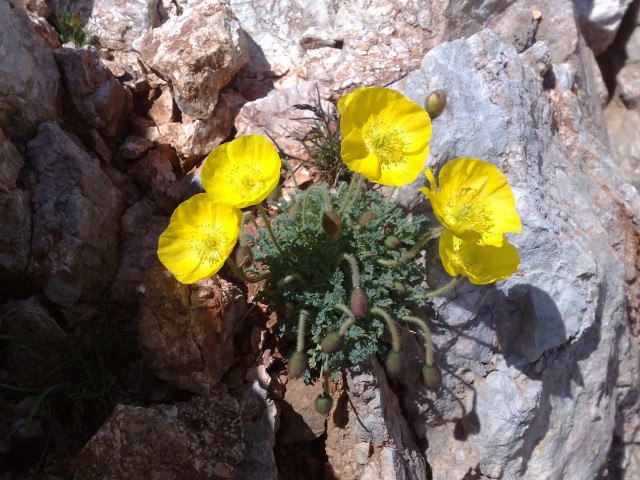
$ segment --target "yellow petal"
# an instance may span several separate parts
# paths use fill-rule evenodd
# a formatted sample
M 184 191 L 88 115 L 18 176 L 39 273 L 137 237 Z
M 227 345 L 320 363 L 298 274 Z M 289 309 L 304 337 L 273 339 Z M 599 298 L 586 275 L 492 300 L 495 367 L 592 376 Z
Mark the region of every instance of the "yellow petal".
M 158 246 L 158 257 L 163 264 L 180 282 L 189 284 L 210 276 L 218 272 L 230 254 L 238 238 L 242 217 L 242 213 L 238 208 L 214 201 L 211 195 L 199 194 L 178 205 L 172 216 L 168 227 L 160 236 Z
M 460 239 L 447 230 L 441 236 L 439 242 L 439 252 L 445 271 L 452 276 L 462 275 L 468 277 L 471 283 L 478 285 L 482 285 L 505 279 L 512 275 L 517 269 L 520 263 L 518 250 L 504 238 L 500 247 L 481 245 L 472 241 Z
M 277 152 L 271 143 L 264 137 L 257 135 L 246 135 L 218 147 L 206 157 L 201 173 L 201 179 L 207 193 L 213 195 L 216 201 L 234 206 L 238 208 L 242 208 L 262 202 L 276 186 L 280 178 L 281 162 Z
M 377 88 L 375 87 L 361 87 L 350 93 L 342 96 L 339 100 L 337 106 L 338 112 L 342 115 L 344 111 L 350 102 L 355 98 L 356 98 L 363 93 L 372 88 Z
M 341 115 L 340 126 L 343 139 L 341 154 L 344 162 L 351 170 L 361 174 L 371 181 L 390 186 L 402 186 L 413 182 L 422 170 L 428 154 L 428 144 L 431 134 L 431 124 L 429 116 L 424 109 L 396 91 L 380 87 L 365 87 L 343 97 L 337 106 Z
M 376 158 L 367 149 L 358 132 L 354 132 L 343 139 L 341 146 L 341 158 L 347 164 L 351 170 L 358 172 L 368 179 L 375 182 L 379 180 L 381 173 L 380 165 Z
M 430 198 L 434 214 L 440 223 L 460 238 L 486 245 L 501 246 L 504 234 L 510 232 L 521 233 L 521 221 L 516 209 L 515 199 L 505 176 L 493 164 L 472 158 L 458 158 L 444 165 L 439 175 L 439 188 L 434 191 L 432 179 L 428 178 L 432 186 Z

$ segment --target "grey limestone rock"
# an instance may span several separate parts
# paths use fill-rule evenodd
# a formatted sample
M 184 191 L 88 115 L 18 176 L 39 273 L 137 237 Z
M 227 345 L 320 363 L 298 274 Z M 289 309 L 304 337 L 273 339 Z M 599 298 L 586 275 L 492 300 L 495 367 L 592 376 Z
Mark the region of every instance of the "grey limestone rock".
M 636 234 L 629 218 L 637 218 L 638 193 L 621 195 L 620 183 L 598 126 L 584 115 L 590 107 L 574 91 L 548 87 L 539 67 L 551 58 L 542 47 L 519 55 L 514 47 L 504 43 L 488 29 L 469 38 L 440 45 L 426 55 L 420 68 L 394 86 L 420 104 L 431 90 L 444 87 L 449 97 L 446 111 L 434 121 L 428 167 L 437 168 L 456 157 L 471 156 L 496 164 L 508 177 L 523 224 L 522 234 L 509 237 L 520 250 L 521 266 L 514 276 L 496 285 L 478 287 L 466 283 L 433 301 L 438 319 L 432 324 L 438 361 L 443 371 L 444 387 L 436 396 L 407 384 L 415 393 L 405 397 L 405 407 L 415 415 L 412 425 L 419 435 L 426 435 L 430 446 L 425 452 L 435 478 L 464 478 L 468 473 L 493 478 L 595 478 L 605 467 L 616 424 L 617 399 L 626 390 L 618 383 L 619 363 L 638 373 L 634 350 L 625 347 L 630 335 L 627 323 L 625 269 L 632 259 L 619 240 Z M 401 189 L 399 199 L 416 210 L 427 209 L 422 194 L 415 189 L 427 182 L 421 177 L 411 186 Z M 431 283 L 437 285 L 446 281 L 436 261 L 430 268 Z M 576 78 L 584 78 L 585 71 L 576 71 Z
M 334 400 L 335 406 L 328 421 L 326 447 L 329 463 L 336 478 L 385 479 L 391 480 L 402 479 L 426 479 L 427 466 L 424 458 L 415 443 L 413 434 L 406 420 L 402 415 L 396 394 L 389 387 L 384 370 L 374 358 L 365 364 L 349 368 L 346 373 L 346 387 L 343 396 Z
M 50 49 L 37 32 L 28 17 L 21 0 L 11 0 L 0 2 L 0 78 L 0 126 L 9 138 L 22 140 L 31 138 L 40 122 L 56 119 L 56 107 L 59 84 L 59 75 Z
M 120 216 L 123 210 L 123 196 L 103 171 L 98 160 L 92 158 L 83 150 L 54 122 L 46 122 L 39 125 L 37 135 L 28 143 L 27 158 L 32 196 L 33 226 L 32 255 L 29 267 L 29 273 L 51 301 L 69 307 L 79 300 L 95 301 L 99 299 L 116 272 L 118 256 L 117 248 Z
M 175 100 L 182 112 L 190 116 L 202 119 L 209 118 L 216 105 L 220 89 L 226 85 L 237 71 L 248 62 L 248 51 L 244 33 L 229 6 L 222 2 L 207 0 L 183 11 L 182 15 L 169 19 L 166 23 L 143 36 L 139 44 L 141 59 L 163 78 L 171 84 Z
M 158 9 L 158 0 L 97 0 L 92 2 L 92 12 L 87 24 L 87 31 L 91 34 L 97 36 L 102 47 L 119 50 L 130 50 L 133 43 L 154 27 L 159 26 Z
M 197 397 L 187 403 L 154 406 L 147 408 L 119 405 L 98 432 L 85 446 L 75 460 L 75 475 L 84 478 L 111 479 L 154 478 L 176 478 L 188 480 L 210 479 L 215 480 L 232 478 L 236 466 L 243 458 L 242 438 L 243 432 L 239 406 L 234 398 L 224 393 L 213 392 L 205 398 Z
M 144 270 L 144 275 L 137 289 L 141 295 L 141 308 L 138 324 L 138 342 L 146 363 L 158 377 L 177 387 L 203 395 L 208 394 L 234 362 L 234 350 L 233 335 L 242 325 L 241 320 L 246 312 L 246 301 L 239 289 L 228 282 L 219 280 L 217 276 L 202 280 L 192 285 L 181 284 L 154 258 L 146 258 L 152 264 Z
M 248 370 L 245 378 L 246 382 L 233 393 L 239 403 L 242 417 L 244 432 L 244 459 L 237 467 L 233 476 L 233 480 L 258 480 L 279 478 L 274 451 L 276 440 L 276 432 L 279 426 L 280 416 L 278 405 L 268 390 L 271 380 L 264 365 L 258 365 Z
M 640 110 L 640 63 L 627 63 L 618 73 L 616 77 L 618 93 L 621 99 L 629 109 L 633 109 Z
M 88 47 L 83 49 L 61 48 L 54 51 L 54 55 L 70 97 L 80 117 L 91 126 L 99 129 L 107 136 L 111 137 L 117 134 L 122 128 L 121 123 L 128 112 L 128 92 L 112 75 L 108 68 L 103 64 L 97 51 Z
M 7 278 L 5 285 L 10 284 L 8 275 L 25 274 L 30 255 L 31 227 L 31 213 L 29 192 L 22 189 L 17 186 L 18 177 L 24 165 L 23 158 L 14 145 L 5 137 L 0 128 L 0 225 L 2 225 L 0 236 L 0 278 Z
M 623 17 L 632 0 L 574 0 L 575 9 L 580 26 L 589 46 L 597 54 L 603 53 L 613 41 L 617 32 Z
M 624 104 L 621 99 L 614 98 L 605 110 L 605 116 L 606 126 L 610 142 L 610 148 L 614 154 L 622 175 L 624 176 L 625 180 L 633 184 L 636 188 L 640 188 L 640 144 L 637 140 L 636 133 L 640 124 L 640 110 L 636 109 L 628 109 Z

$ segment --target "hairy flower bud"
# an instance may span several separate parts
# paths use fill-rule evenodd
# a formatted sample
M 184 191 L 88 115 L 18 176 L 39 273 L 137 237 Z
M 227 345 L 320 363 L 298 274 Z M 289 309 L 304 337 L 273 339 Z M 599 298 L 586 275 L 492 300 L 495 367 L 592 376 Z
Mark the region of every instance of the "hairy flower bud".
M 332 407 L 332 397 L 322 394 L 318 395 L 315 401 L 315 409 L 320 413 L 325 415 L 328 414 Z
M 392 289 L 391 294 L 397 297 L 401 297 L 405 295 L 406 293 L 406 288 L 404 284 L 398 281 L 394 281 L 392 285 Z
M 329 332 L 324 338 L 321 343 L 321 350 L 325 353 L 334 353 L 340 350 L 342 346 L 343 342 L 343 337 L 338 334 L 339 333 L 333 332 Z
M 332 210 L 324 212 L 322 219 L 322 226 L 324 231 L 328 236 L 332 238 L 336 238 L 340 235 L 342 223 L 341 219 L 337 212 Z
M 357 224 L 357 228 L 360 229 L 365 227 L 372 221 L 376 218 L 376 214 L 374 212 L 370 211 L 365 211 L 360 217 Z
M 436 390 L 439 389 L 442 383 L 442 379 L 441 374 L 438 368 L 434 365 L 425 365 L 422 370 L 422 374 L 424 383 L 426 387 L 432 390 Z
M 387 372 L 394 376 L 398 376 L 402 371 L 402 363 L 399 351 L 391 350 L 388 355 L 386 360 L 386 364 L 385 364 Z
M 283 313 L 285 318 L 289 318 L 292 317 L 295 312 L 295 305 L 294 303 L 290 301 L 286 301 L 284 304 L 283 309 Z
M 435 119 L 441 114 L 445 107 L 447 102 L 447 98 L 445 90 L 436 90 L 429 95 L 425 103 L 425 109 L 428 113 L 431 119 Z
M 274 202 L 278 200 L 282 195 L 282 188 L 280 184 L 278 184 L 269 194 L 267 197 L 268 200 Z
M 237 265 L 241 268 L 246 268 L 252 265 L 253 261 L 253 256 L 251 248 L 245 245 L 241 245 L 237 247 L 235 254 L 235 261 Z
M 292 356 L 289 361 L 289 366 L 288 370 L 289 372 L 289 376 L 293 378 L 297 378 L 301 377 L 307 367 L 308 357 L 306 353 L 300 351 L 296 351 Z
M 366 315 L 368 311 L 368 299 L 364 291 L 361 287 L 356 287 L 358 288 L 354 288 L 351 294 L 350 303 L 352 313 L 357 317 L 362 317 Z
M 386 247 L 393 250 L 397 250 L 402 244 L 402 242 L 397 236 L 393 235 L 389 235 L 384 239 L 384 243 Z
M 299 215 L 302 209 L 302 206 L 300 202 L 296 201 L 294 201 L 288 206 L 286 210 L 291 219 L 295 222 L 297 222 L 299 217 Z

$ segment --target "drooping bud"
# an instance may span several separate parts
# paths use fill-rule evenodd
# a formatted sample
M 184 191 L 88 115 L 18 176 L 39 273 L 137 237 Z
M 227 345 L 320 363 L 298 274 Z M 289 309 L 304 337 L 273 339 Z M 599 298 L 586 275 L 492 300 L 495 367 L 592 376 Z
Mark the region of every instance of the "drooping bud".
M 398 376 L 402 371 L 402 363 L 399 351 L 391 350 L 388 355 L 386 361 L 386 369 L 390 374 L 394 376 Z
M 274 202 L 278 200 L 282 195 L 282 188 L 280 184 L 278 184 L 269 194 L 267 197 L 268 200 Z
M 322 226 L 324 231 L 328 236 L 332 238 L 336 238 L 340 235 L 342 223 L 341 219 L 337 212 L 333 210 L 329 211 L 325 211 L 322 217 Z
M 306 369 L 308 361 L 308 357 L 306 353 L 301 351 L 296 351 L 292 356 L 289 361 L 289 366 L 288 370 L 289 372 L 289 376 L 293 378 L 300 378 Z
M 385 237 L 384 242 L 385 246 L 390 249 L 397 250 L 402 244 L 402 242 L 397 236 L 393 235 L 387 235 L 389 236 Z
M 438 368 L 434 365 L 425 365 L 422 369 L 422 374 L 424 383 L 426 387 L 432 390 L 436 390 L 439 389 L 442 383 L 442 379 L 441 374 Z
M 405 295 L 406 293 L 406 288 L 404 284 L 398 281 L 394 281 L 392 285 L 392 292 L 391 290 L 392 295 L 396 296 L 397 297 L 401 297 Z
M 333 401 L 331 397 L 327 395 L 322 394 L 318 395 L 315 401 L 315 409 L 320 413 L 324 415 L 328 414 L 331 410 Z
M 290 301 L 286 301 L 284 304 L 283 313 L 285 318 L 289 318 L 292 317 L 295 312 L 295 305 L 294 303 Z
M 446 92 L 443 90 L 436 90 L 429 95 L 425 103 L 425 109 L 428 113 L 431 119 L 435 119 L 440 115 L 446 106 L 447 100 Z
M 252 265 L 253 261 L 253 256 L 251 248 L 245 245 L 241 245 L 237 247 L 235 254 L 235 261 L 237 265 L 241 268 L 246 268 Z
M 374 212 L 370 211 L 365 211 L 360 217 L 357 223 L 357 228 L 360 229 L 365 227 L 372 221 L 376 218 L 376 214 Z
M 344 337 L 340 336 L 337 332 L 329 332 L 324 338 L 321 343 L 321 350 L 325 353 L 334 353 L 340 350 L 342 347 Z
M 296 201 L 294 201 L 288 206 L 286 210 L 291 219 L 295 222 L 297 222 L 299 217 L 299 215 L 302 209 L 302 206 L 300 202 Z
M 364 291 L 361 287 L 357 287 L 352 290 L 350 301 L 350 305 L 352 313 L 357 317 L 362 317 L 366 315 L 368 311 L 368 299 Z

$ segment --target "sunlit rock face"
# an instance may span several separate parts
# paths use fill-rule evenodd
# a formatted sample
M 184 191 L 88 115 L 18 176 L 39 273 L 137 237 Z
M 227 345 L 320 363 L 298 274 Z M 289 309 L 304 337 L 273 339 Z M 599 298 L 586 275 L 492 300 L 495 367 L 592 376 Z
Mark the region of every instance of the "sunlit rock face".
M 479 288 L 466 283 L 434 301 L 437 318 L 432 324 L 440 365 L 444 373 L 444 390 L 437 396 L 418 390 L 404 398 L 407 410 L 412 412 L 414 428 L 430 440 L 426 455 L 435 477 L 462 478 L 470 471 L 492 478 L 592 478 L 603 470 L 616 428 L 616 401 L 629 390 L 617 384 L 620 363 L 637 373 L 637 350 L 630 344 L 626 313 L 628 288 L 624 275 L 638 254 L 620 242 L 634 228 L 630 218 L 638 214 L 638 193 L 622 184 L 598 130 L 602 127 L 584 114 L 591 107 L 575 91 L 575 84 L 560 82 L 565 66 L 552 64 L 549 49 L 538 43 L 520 54 L 488 29 L 466 39 L 439 45 L 424 57 L 421 68 L 393 86 L 420 104 L 430 91 L 441 88 L 448 92 L 447 109 L 434 122 L 428 167 L 437 168 L 455 157 L 474 156 L 495 164 L 505 173 L 514 192 L 524 231 L 509 238 L 520 248 L 521 266 L 514 276 L 498 285 Z M 425 200 L 415 188 L 426 183 L 424 178 L 399 193 L 402 202 L 420 211 Z M 431 269 L 434 283 L 443 282 L 436 261 Z M 577 83 L 586 73 L 578 69 L 570 75 Z M 577 448 L 593 452 L 588 456 L 574 454 Z

